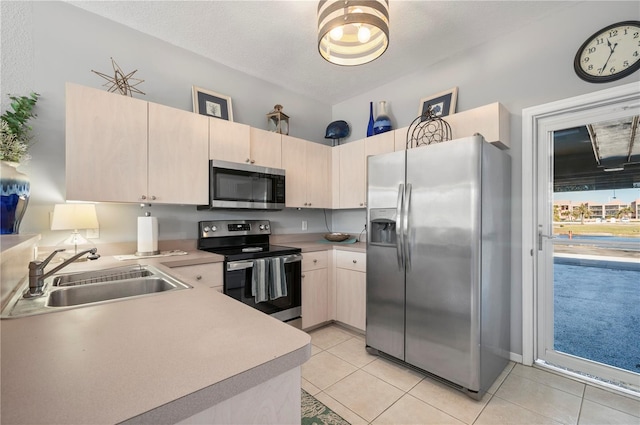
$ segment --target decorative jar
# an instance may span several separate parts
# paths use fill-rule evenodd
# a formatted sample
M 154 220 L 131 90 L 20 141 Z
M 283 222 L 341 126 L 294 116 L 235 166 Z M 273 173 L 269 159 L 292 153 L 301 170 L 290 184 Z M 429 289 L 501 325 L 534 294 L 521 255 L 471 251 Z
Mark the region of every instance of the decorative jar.
M 30 195 L 30 182 L 27 175 L 18 171 L 16 168 L 19 164 L 14 162 L 0 161 L 0 234 L 18 234 L 20 224 L 26 210 Z
M 380 134 L 392 130 L 392 126 L 390 118 L 388 114 L 387 109 L 386 101 L 380 101 L 378 105 L 377 111 L 378 113 L 375 120 L 373 128 L 375 134 Z

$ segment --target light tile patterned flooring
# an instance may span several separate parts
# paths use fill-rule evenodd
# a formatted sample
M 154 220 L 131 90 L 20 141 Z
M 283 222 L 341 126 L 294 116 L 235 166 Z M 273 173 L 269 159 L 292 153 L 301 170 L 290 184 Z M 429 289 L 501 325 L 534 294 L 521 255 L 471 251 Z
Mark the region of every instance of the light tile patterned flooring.
M 330 325 L 310 332 L 312 339 L 312 358 L 302 366 L 302 387 L 352 424 L 472 424 L 476 425 L 521 424 L 611 424 L 640 425 L 640 400 L 610 392 L 542 370 L 511 363 L 481 400 L 477 401 L 422 374 L 366 352 L 364 336 L 336 325 Z

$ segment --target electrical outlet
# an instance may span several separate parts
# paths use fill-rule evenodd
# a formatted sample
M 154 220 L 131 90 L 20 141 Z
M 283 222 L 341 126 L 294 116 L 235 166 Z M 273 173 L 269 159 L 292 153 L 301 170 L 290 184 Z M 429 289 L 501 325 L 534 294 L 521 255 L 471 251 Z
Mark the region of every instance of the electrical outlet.
M 307 222 L 308 221 L 304 220 L 302 222 L 302 230 L 307 230 Z
M 97 239 L 100 237 L 99 234 L 99 228 L 95 228 L 97 229 L 87 229 L 86 232 L 86 238 L 89 239 Z

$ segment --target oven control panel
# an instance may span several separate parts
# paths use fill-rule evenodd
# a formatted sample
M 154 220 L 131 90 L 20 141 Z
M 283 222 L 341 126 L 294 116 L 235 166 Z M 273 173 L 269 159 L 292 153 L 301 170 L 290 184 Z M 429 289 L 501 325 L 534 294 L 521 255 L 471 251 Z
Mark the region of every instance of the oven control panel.
M 212 220 L 210 221 L 203 221 L 199 222 L 199 232 L 200 238 L 221 237 L 237 236 L 260 235 L 270 235 L 270 224 L 269 220 L 238 220 L 234 221 L 224 220 Z

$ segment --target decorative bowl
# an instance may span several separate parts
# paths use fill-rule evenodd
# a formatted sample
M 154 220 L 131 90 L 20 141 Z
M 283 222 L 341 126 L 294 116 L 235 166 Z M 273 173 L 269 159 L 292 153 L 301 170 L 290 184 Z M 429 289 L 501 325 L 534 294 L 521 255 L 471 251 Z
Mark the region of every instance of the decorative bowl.
M 340 242 L 345 240 L 349 238 L 351 236 L 348 234 L 336 232 L 335 232 L 333 233 L 329 233 L 324 235 L 324 238 L 329 241 L 336 242 Z

